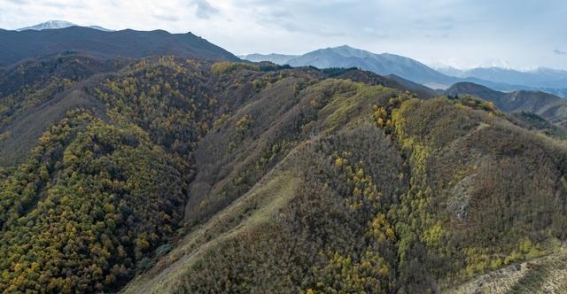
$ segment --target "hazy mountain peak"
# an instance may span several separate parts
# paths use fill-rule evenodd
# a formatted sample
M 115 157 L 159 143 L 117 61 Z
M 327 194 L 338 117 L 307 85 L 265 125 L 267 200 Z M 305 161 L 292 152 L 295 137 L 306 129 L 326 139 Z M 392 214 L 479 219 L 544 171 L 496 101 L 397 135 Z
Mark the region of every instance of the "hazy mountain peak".
M 409 58 L 397 55 L 385 53 L 377 54 L 364 50 L 351 47 L 347 45 L 343 45 L 338 47 L 332 47 L 313 51 L 288 61 L 291 66 L 314 66 L 320 68 L 341 67 L 345 68 L 354 67 L 370 71 L 382 75 L 387 75 L 392 74 L 421 84 L 432 83 L 438 84 L 445 87 L 453 83 L 455 79 L 444 75 L 431 69 L 419 62 Z
M 439 64 L 433 68 L 429 67 L 418 61 L 407 57 L 389 53 L 376 54 L 371 52 L 346 45 L 324 48 L 312 51 L 300 56 L 278 55 L 279 54 L 261 55 L 254 54 L 240 57 L 252 61 L 271 61 L 278 64 L 289 64 L 293 66 L 314 66 L 319 68 L 342 67 L 356 67 L 383 75 L 392 74 L 427 86 L 436 89 L 446 89 L 452 84 L 459 81 L 469 81 L 503 91 L 510 91 L 522 89 L 539 89 L 565 98 L 565 86 L 567 82 L 567 71 L 563 71 L 540 68 L 527 71 L 515 70 L 498 66 L 499 63 L 494 62 L 484 67 L 468 68 L 456 66 L 450 66 Z
M 46 22 L 35 25 L 17 29 L 17 31 L 30 30 L 36 30 L 55 29 L 60 29 L 74 26 L 78 26 L 75 24 L 67 21 L 59 20 L 51 20 Z
M 16 29 L 16 31 L 34 30 L 38 31 L 52 29 L 61 29 L 76 26 L 80 26 L 78 25 L 67 21 L 61 20 L 49 20 L 49 21 L 35 25 Z M 94 26 L 88 26 L 88 28 L 90 28 L 103 31 L 111 31 L 111 30 L 104 28 L 100 26 L 92 25 Z
M 323 51 L 329 51 L 340 55 L 344 57 L 351 57 L 362 58 L 369 57 L 373 55 L 373 53 L 364 50 L 351 47 L 347 45 L 341 45 L 343 46 L 327 48 L 327 49 Z
M 292 59 L 293 59 L 299 56 L 293 55 L 288 55 L 272 53 L 270 54 L 266 54 L 252 53 L 254 54 L 243 55 L 239 55 L 238 57 L 244 60 L 252 61 L 253 62 L 258 62 L 267 61 L 282 65 L 287 63 Z
M 356 48 L 346 45 L 341 45 L 343 46 L 333 47 L 328 48 L 332 50 L 334 51 L 345 52 L 370 52 L 360 49 Z

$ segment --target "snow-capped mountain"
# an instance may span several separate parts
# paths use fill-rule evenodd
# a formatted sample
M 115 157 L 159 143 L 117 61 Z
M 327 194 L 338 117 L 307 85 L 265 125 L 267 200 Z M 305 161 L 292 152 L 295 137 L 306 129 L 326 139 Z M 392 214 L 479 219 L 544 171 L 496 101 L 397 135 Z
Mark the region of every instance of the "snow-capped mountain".
M 80 26 L 78 25 L 67 21 L 59 20 L 51 20 L 46 22 L 35 25 L 22 28 L 16 30 L 16 31 L 33 30 L 42 31 L 40 30 L 57 29 L 61 29 L 76 26 Z M 103 31 L 112 31 L 105 28 L 98 26 L 87 26 L 87 27 Z

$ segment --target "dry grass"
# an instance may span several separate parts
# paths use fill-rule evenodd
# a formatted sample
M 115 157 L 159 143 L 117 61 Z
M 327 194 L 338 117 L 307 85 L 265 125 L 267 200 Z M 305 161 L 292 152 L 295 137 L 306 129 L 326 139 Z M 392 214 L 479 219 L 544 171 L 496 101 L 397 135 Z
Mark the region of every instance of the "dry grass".
M 440 293 L 453 294 L 486 293 L 502 294 L 521 293 L 567 293 L 567 249 L 562 249 L 561 251 L 547 256 L 511 265 L 493 272 L 477 277 L 472 280 L 454 288 L 444 290 Z
M 152 270 L 138 277 L 122 290 L 123 293 L 169 293 L 184 276 L 187 269 L 198 260 L 203 257 L 205 252 L 215 247 L 221 246 L 225 241 L 236 237 L 240 234 L 252 229 L 261 224 L 267 222 L 283 207 L 295 196 L 295 190 L 302 181 L 290 172 L 279 172 L 272 171 L 245 195 L 237 200 L 210 220 L 206 224 L 187 235 L 176 247 L 173 251 L 163 257 Z

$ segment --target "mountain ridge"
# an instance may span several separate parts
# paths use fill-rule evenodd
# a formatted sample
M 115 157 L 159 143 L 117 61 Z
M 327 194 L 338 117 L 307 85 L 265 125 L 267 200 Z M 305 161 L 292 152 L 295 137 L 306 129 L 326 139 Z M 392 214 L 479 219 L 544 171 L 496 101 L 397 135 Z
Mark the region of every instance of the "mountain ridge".
M 171 34 L 163 30 L 145 31 L 126 30 L 107 32 L 90 28 L 78 27 L 74 26 L 60 29 L 39 31 L 29 30 L 19 32 L 15 31 L 0 30 L 0 56 L 0 66 L 8 66 L 28 58 L 35 58 L 47 55 L 69 52 L 82 52 L 105 58 L 128 57 L 136 58 L 153 55 L 172 55 L 211 60 L 223 60 L 238 61 L 239 59 L 231 53 L 191 33 L 179 34 Z
M 288 56 L 281 61 L 292 66 L 304 66 L 309 65 L 321 68 L 340 67 L 356 67 L 383 75 L 393 74 L 418 83 L 424 84 L 443 81 L 442 82 L 448 84 L 453 84 L 453 78 L 444 75 L 436 72 L 423 64 L 409 58 L 389 53 L 375 54 L 364 50 L 353 48 L 347 45 L 338 46 L 315 50 L 299 56 Z M 263 56 L 251 56 L 254 60 L 258 61 Z M 248 56 L 243 56 L 244 59 L 250 58 Z
M 312 51 L 297 57 L 290 56 L 276 60 L 282 64 L 287 63 L 293 66 L 304 66 L 309 65 L 322 68 L 337 67 L 356 67 L 383 75 L 393 74 L 435 89 L 446 89 L 456 82 L 471 82 L 504 91 L 527 90 L 542 91 L 563 97 L 567 97 L 567 79 L 562 77 L 555 81 L 548 80 L 553 71 L 548 71 L 536 82 L 530 81 L 530 76 L 520 72 L 497 68 L 498 73 L 490 75 L 486 73 L 480 74 L 471 74 L 455 69 L 435 69 L 410 58 L 388 53 L 377 54 L 364 50 L 353 48 L 347 45 L 336 47 L 331 47 Z M 250 58 L 254 61 L 260 61 L 264 59 L 275 61 L 270 55 L 249 55 L 240 57 L 246 59 Z M 506 79 L 502 73 L 524 76 L 520 79 Z M 556 71 L 563 74 L 567 77 L 567 72 Z
M 474 68 L 465 70 L 461 70 L 453 68 L 437 68 L 441 72 L 461 78 L 473 78 L 492 81 L 492 82 L 510 85 L 522 85 L 531 89 L 540 90 L 563 97 L 567 97 L 564 93 L 567 93 L 567 71 L 547 68 L 539 68 L 532 70 L 522 71 L 496 67 L 489 67 L 487 68 Z M 518 88 L 518 86 L 510 86 L 510 88 Z M 502 90 L 506 90 L 504 87 Z

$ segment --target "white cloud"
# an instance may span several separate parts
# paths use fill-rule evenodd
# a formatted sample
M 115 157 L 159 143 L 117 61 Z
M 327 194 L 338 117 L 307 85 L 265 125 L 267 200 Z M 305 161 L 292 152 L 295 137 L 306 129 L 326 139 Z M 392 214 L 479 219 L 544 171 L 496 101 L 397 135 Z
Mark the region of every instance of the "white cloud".
M 218 13 L 219 11 L 215 8 L 206 0 L 195 0 L 193 1 L 197 8 L 196 9 L 196 16 L 203 19 L 209 19 L 211 15 Z

